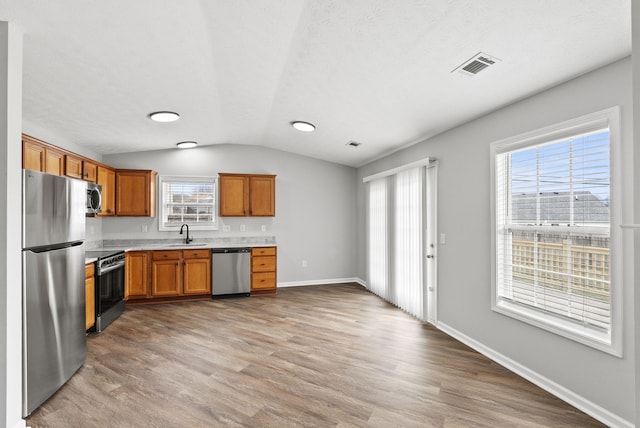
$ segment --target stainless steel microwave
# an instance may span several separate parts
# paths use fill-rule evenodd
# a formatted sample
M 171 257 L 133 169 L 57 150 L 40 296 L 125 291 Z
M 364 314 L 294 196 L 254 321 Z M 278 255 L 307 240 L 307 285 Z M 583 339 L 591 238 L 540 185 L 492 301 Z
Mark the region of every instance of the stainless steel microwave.
M 87 185 L 86 210 L 86 215 L 91 216 L 102 212 L 102 189 L 100 185 L 93 183 L 88 182 Z

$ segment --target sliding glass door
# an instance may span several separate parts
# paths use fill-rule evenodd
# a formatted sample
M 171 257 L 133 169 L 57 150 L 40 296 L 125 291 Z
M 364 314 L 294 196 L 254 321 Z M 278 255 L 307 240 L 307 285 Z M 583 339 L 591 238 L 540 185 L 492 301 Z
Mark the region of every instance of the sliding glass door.
M 368 185 L 368 286 L 369 290 L 420 319 L 436 322 L 435 229 L 436 225 L 435 210 L 435 162 L 427 160 L 400 169 L 365 178 Z

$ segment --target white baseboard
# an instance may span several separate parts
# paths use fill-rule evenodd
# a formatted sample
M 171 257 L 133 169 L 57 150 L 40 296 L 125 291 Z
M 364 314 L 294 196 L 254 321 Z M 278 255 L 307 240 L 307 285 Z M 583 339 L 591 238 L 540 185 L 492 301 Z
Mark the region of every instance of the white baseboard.
M 305 286 L 318 285 L 324 285 L 345 283 L 349 283 L 354 282 L 360 285 L 364 286 L 364 281 L 359 278 L 354 277 L 350 278 L 343 278 L 329 279 L 317 280 L 301 281 L 283 282 L 279 282 L 277 285 L 278 288 L 293 287 Z
M 620 417 L 566 388 L 513 360 L 499 353 L 442 322 L 437 322 L 436 327 L 447 334 L 463 343 L 508 369 L 554 395 L 563 400 L 610 427 L 633 428 L 634 424 Z

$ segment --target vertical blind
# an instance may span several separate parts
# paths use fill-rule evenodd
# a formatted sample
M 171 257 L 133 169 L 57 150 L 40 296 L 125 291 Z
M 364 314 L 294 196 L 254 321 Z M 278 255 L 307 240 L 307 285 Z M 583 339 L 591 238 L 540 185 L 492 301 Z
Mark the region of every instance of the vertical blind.
M 607 128 L 558 140 L 496 154 L 496 222 L 497 298 L 601 331 L 609 331 L 611 323 L 610 237 L 610 137 Z
M 368 288 L 374 293 L 381 296 L 386 296 L 388 292 L 388 255 L 387 248 L 388 244 L 387 223 L 387 179 L 384 178 L 369 182 L 369 275 Z
M 368 219 L 369 228 L 368 287 L 371 291 L 422 320 L 424 311 L 423 304 L 423 276 L 424 198 L 424 166 L 401 171 L 389 176 L 375 179 L 369 182 L 369 196 Z

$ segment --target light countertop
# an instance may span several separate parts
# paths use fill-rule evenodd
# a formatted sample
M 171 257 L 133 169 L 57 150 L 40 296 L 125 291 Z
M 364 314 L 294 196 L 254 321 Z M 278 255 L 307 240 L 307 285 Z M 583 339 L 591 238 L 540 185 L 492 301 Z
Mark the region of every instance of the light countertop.
M 227 248 L 242 248 L 265 247 L 276 246 L 275 237 L 269 236 L 265 237 L 245 237 L 223 238 L 215 238 L 195 240 L 186 245 L 183 239 L 174 240 L 152 239 L 128 240 L 111 240 L 95 241 L 87 243 L 86 251 L 106 250 L 123 251 L 144 251 L 167 250 L 202 249 Z M 86 258 L 86 263 L 96 262 L 96 258 Z

